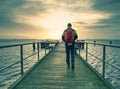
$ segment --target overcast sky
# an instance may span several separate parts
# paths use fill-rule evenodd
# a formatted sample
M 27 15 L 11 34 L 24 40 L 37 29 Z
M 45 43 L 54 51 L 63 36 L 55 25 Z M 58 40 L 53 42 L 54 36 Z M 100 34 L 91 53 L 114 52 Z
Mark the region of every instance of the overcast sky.
M 79 36 L 79 39 L 120 39 L 120 0 L 0 0 L 0 38 L 25 38 L 32 39 L 30 38 L 41 39 L 60 39 L 62 34 L 62 33 L 66 27 L 67 23 L 71 22 L 73 26 L 73 27 L 77 32 Z

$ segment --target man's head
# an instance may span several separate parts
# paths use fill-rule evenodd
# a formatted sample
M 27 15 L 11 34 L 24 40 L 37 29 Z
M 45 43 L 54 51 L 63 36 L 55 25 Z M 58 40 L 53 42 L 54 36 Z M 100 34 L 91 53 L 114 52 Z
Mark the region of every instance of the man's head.
M 70 23 L 68 23 L 67 27 L 70 28 L 72 27 L 72 24 Z

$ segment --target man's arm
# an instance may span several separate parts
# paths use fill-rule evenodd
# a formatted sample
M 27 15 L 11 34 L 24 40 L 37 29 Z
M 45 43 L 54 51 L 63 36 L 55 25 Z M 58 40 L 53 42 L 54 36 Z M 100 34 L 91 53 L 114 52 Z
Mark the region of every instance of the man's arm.
M 79 37 L 78 36 L 75 30 L 74 31 L 74 38 L 75 40 Z

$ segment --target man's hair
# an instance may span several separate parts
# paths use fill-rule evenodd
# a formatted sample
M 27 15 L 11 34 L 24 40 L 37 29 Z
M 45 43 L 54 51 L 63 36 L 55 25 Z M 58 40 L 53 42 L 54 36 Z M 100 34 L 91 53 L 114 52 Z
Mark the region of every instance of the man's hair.
M 67 26 L 69 27 L 72 27 L 72 24 L 70 23 L 69 22 Z

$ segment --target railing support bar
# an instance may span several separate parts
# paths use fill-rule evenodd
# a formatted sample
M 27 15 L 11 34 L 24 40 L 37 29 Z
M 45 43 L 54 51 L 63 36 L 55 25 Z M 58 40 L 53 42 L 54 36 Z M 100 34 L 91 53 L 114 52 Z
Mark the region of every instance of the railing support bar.
M 24 72 L 23 69 L 23 45 L 20 46 L 20 51 L 21 63 L 21 74 L 22 76 Z
M 88 43 L 86 43 L 86 62 L 88 62 Z
M 103 65 L 102 74 L 104 78 L 105 76 L 105 60 L 106 50 L 106 46 L 104 44 L 103 49 Z
M 38 56 L 38 62 L 39 60 L 39 47 L 40 49 L 39 45 L 39 41 L 37 44 Z
M 45 43 L 45 55 L 46 55 L 47 43 Z

